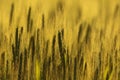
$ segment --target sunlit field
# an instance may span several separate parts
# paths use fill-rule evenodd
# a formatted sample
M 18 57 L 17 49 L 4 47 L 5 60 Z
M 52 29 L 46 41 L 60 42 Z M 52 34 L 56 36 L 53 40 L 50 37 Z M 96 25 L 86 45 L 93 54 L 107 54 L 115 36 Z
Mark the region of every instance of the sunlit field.
M 0 80 L 120 80 L 120 0 L 0 0 Z

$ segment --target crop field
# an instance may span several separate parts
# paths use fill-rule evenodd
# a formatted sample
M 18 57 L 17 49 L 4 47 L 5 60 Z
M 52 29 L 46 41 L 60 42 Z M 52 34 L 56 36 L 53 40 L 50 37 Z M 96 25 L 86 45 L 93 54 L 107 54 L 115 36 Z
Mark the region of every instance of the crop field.
M 0 80 L 120 80 L 120 0 L 0 0 Z

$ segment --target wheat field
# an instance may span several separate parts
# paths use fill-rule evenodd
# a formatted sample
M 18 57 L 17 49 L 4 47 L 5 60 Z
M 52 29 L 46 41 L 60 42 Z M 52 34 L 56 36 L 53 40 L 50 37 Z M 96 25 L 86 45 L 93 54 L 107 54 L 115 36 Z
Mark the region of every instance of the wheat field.
M 0 0 L 0 80 L 120 80 L 120 20 L 120 0 Z

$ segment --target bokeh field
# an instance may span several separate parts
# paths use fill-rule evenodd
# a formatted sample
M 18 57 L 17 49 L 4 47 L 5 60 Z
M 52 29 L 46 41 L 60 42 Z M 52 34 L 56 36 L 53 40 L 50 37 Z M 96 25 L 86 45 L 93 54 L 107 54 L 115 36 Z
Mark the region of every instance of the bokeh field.
M 120 80 L 120 0 L 0 0 L 0 80 Z

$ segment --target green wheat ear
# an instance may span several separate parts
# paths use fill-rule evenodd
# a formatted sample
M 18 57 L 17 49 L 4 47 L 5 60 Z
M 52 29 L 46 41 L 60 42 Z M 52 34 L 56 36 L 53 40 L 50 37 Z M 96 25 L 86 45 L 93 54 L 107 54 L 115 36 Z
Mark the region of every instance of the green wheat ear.
M 77 58 L 75 56 L 74 63 L 74 80 L 77 80 Z
M 27 72 L 28 64 L 28 52 L 26 48 L 24 48 L 24 66 L 23 75 L 24 77 L 22 78 L 27 79 L 28 70 Z
M 31 24 L 30 26 L 31 22 L 31 7 L 29 7 L 27 19 L 27 32 L 31 31 L 30 30 L 30 28 Z
M 114 13 L 114 18 L 116 18 L 117 17 L 120 10 L 120 6 L 118 5 L 116 5 Z
M 14 3 L 12 3 L 11 6 L 10 17 L 9 21 L 9 25 L 11 25 L 13 18 L 14 13 L 13 15 L 14 12 Z
M 12 49 L 13 59 L 14 67 L 16 67 L 16 66 L 19 61 L 20 48 L 20 46 L 21 42 L 20 44 L 21 36 L 19 34 L 18 27 L 16 28 L 15 37 L 15 42 L 16 43 L 12 44 Z
M 56 60 L 55 59 L 55 48 L 56 36 L 53 37 L 52 46 L 52 61 Z
M 18 80 L 22 80 L 23 76 L 22 75 L 22 65 L 23 57 L 21 53 L 20 58 L 19 69 L 18 76 Z
M 43 13 L 42 15 L 42 29 L 44 29 L 45 25 L 45 17 Z
M 2 80 L 5 80 L 5 61 L 6 55 L 5 57 L 5 53 L 4 51 L 1 55 L 1 61 L 2 61 L 0 65 L 0 70 L 1 76 L 0 76 Z
M 89 19 L 85 20 L 81 20 L 86 16 L 83 16 L 81 11 L 85 12 L 84 8 L 80 10 L 79 6 L 83 5 L 76 5 L 77 3 L 73 5 L 70 9 L 70 14 L 68 13 L 70 4 L 64 1 L 60 0 L 55 2 L 55 7 L 49 10 L 49 5 L 46 6 L 42 0 L 43 4 L 39 6 L 39 3 L 33 7 L 34 2 L 26 5 L 20 2 L 20 6 L 16 1 L 10 4 L 10 11 L 8 15 L 4 14 L 6 10 L 8 12 L 7 6 L 3 7 L 4 9 L 0 12 L 6 17 L 0 15 L 0 27 L 4 28 L 0 30 L 0 50 L 5 52 L 0 53 L 0 80 L 112 80 L 112 79 L 116 80 L 120 80 L 120 71 L 119 66 L 120 52 L 119 33 L 120 35 L 119 28 L 120 6 L 119 4 L 112 6 L 112 13 L 107 13 L 111 10 L 107 8 L 109 8 L 110 4 L 103 1 L 97 6 L 101 6 L 101 11 L 99 15 L 95 17 L 95 22 Z M 112 34 L 112 37 L 107 38 L 106 36 L 107 32 Z M 3 1 L 0 1 L 0 9 L 2 9 L 1 5 Z M 42 12 L 40 20 L 38 17 Z M 26 14 L 26 7 L 29 6 Z M 72 9 L 76 12 L 72 14 Z M 73 33 L 74 31 L 78 31 L 78 33 Z M 41 20 L 40 27 L 38 25 Z M 17 26 L 16 28 L 16 24 L 20 24 Z M 67 37 L 71 37 L 68 40 Z M 25 9 L 20 9 L 25 7 Z M 38 7 L 40 7 L 40 12 Z M 104 22 L 104 18 L 105 20 L 107 22 Z M 88 12 L 88 16 L 90 16 Z M 80 24 L 79 26 L 78 28 L 78 24 Z M 62 29 L 58 29 L 62 27 Z M 18 8 L 15 7 L 18 6 Z M 48 7 L 48 12 L 47 10 Z
M 62 1 L 59 1 L 57 4 L 57 10 L 58 12 L 63 13 L 64 11 L 64 5 Z

